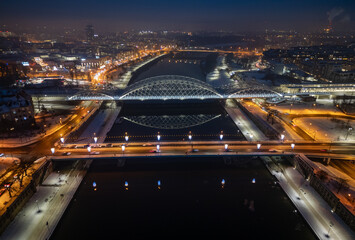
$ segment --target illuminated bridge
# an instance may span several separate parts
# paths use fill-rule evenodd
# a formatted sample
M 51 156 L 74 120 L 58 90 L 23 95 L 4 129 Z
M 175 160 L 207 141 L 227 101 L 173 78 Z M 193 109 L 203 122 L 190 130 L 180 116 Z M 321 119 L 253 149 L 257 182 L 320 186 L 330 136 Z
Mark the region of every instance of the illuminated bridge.
M 274 91 L 259 87 L 238 89 L 234 92 L 226 94 L 227 93 L 220 93 L 210 85 L 200 80 L 193 78 L 184 76 L 172 75 L 163 75 L 149 78 L 136 82 L 125 89 L 122 93 L 103 91 L 86 91 L 80 92 L 68 98 L 68 100 L 182 100 L 205 99 L 216 99 L 239 98 L 261 98 L 280 97 L 282 95 Z

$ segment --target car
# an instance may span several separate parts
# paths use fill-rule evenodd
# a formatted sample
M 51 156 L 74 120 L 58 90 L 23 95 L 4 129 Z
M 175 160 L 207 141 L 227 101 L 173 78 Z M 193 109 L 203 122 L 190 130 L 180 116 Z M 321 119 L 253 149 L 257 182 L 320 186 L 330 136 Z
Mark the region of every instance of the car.
M 114 146 L 110 143 L 111 144 L 107 144 L 106 147 L 110 147 Z
M 14 183 L 12 182 L 7 182 L 9 183 L 5 183 L 4 186 L 6 188 L 12 187 L 10 186 Z
M 283 152 L 281 150 L 273 149 L 269 149 L 269 152 Z
M 65 152 L 61 155 L 66 156 L 72 155 L 71 154 L 71 152 Z
M 194 148 L 194 149 L 191 150 L 191 152 L 198 152 L 199 150 Z
M 95 152 L 90 152 L 90 155 L 96 155 L 100 154 L 100 152 L 94 151 Z
M 159 151 L 155 149 L 148 151 L 151 153 L 158 153 Z
M 0 153 L 0 157 L 4 157 L 6 155 L 4 153 Z
M 1 188 L 0 191 L 0 196 L 1 196 L 5 193 L 6 189 L 7 188 Z

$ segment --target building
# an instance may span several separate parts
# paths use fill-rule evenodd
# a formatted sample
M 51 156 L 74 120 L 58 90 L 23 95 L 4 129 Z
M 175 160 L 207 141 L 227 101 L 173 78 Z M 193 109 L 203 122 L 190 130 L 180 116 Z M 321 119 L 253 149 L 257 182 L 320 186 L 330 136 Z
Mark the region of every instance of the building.
M 355 71 L 345 71 L 341 70 L 343 71 L 335 71 L 331 73 L 329 78 L 332 82 L 337 83 L 342 83 L 355 82 Z
M 10 131 L 23 129 L 28 128 L 35 125 L 34 108 L 31 96 L 26 93 L 22 90 L 12 89 L 0 89 L 0 130 Z
M 89 25 L 86 26 L 85 30 L 87 41 L 92 41 L 94 38 L 94 30 L 93 26 L 89 24 Z

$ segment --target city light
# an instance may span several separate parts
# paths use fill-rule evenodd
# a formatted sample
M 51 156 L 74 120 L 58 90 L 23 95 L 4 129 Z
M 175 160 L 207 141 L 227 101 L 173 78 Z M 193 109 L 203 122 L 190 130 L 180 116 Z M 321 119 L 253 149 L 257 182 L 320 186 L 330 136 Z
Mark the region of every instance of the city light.
M 159 142 L 161 137 L 159 132 L 158 131 L 157 139 Z
M 327 1 L 309 1 L 294 8 L 277 0 L 260 2 L 258 8 L 268 13 L 255 16 L 255 4 L 244 1 L 241 9 L 237 0 L 212 4 L 188 4 L 178 8 L 172 0 L 157 5 L 145 0 L 138 4 L 108 0 L 95 5 L 72 4 L 68 1 L 48 1 L 40 6 L 42 13 L 71 11 L 62 15 L 39 14 L 31 18 L 32 2 L 20 5 L 6 0 L 1 6 L 9 9 L 2 12 L 4 22 L 0 24 L 0 166 L 3 177 L 0 189 L 1 223 L 14 222 L 0 228 L 5 239 L 48 238 L 59 229 L 60 235 L 87 238 L 94 225 L 86 223 L 85 228 L 73 226 L 73 220 L 52 212 L 67 212 L 78 219 L 93 216 L 100 226 L 110 226 L 114 215 L 117 227 L 108 227 L 95 235 L 130 235 L 131 226 L 135 226 L 134 235 L 143 235 L 146 228 L 162 235 L 175 223 L 164 219 L 195 218 L 208 202 L 209 218 L 226 220 L 226 225 L 243 222 L 236 233 L 233 226 L 217 230 L 211 221 L 196 222 L 190 235 L 236 235 L 259 239 L 266 238 L 283 239 L 293 235 L 292 230 L 296 225 L 297 239 L 305 239 L 310 235 L 326 239 L 355 239 L 349 225 L 355 213 L 353 194 L 348 177 L 354 176 L 355 108 L 355 41 L 355 27 L 350 16 L 355 7 L 355 1 L 341 1 L 335 6 Z M 84 208 L 88 199 L 94 207 L 84 209 L 82 216 L 60 203 L 69 201 L 74 193 L 73 203 Z M 267 203 L 271 201 L 282 210 L 292 203 L 291 211 L 280 211 L 276 214 L 269 214 Z M 94 19 L 78 19 L 85 13 L 99 16 L 108 15 L 93 26 Z M 256 224 L 251 215 L 275 224 L 265 235 L 263 220 Z M 199 22 L 200 12 L 191 15 L 192 7 L 206 10 L 205 21 Z M 187 195 L 188 201 L 182 201 L 183 208 L 161 208 L 166 202 L 175 207 Z M 26 197 L 29 187 L 41 191 L 32 198 Z M 19 203 L 23 209 L 15 218 L 11 212 Z M 242 26 L 237 21 L 250 25 L 246 36 Z M 151 202 L 159 207 L 152 209 L 144 210 Z M 55 170 L 45 173 L 52 161 Z M 208 201 L 208 195 L 217 196 L 217 201 Z M 234 194 L 240 194 L 242 201 L 235 201 Z M 114 206 L 105 211 L 111 201 L 117 201 Z M 140 226 L 148 215 L 151 221 Z M 313 24 L 308 15 L 319 21 Z M 59 23 L 50 20 L 54 17 L 60 19 Z M 49 186 L 41 190 L 42 182 Z M 135 211 L 131 217 L 127 209 Z M 306 17 L 298 13 L 307 11 Z M 231 211 L 219 211 L 222 207 Z M 278 18 L 267 19 L 269 15 Z M 133 185 L 129 186 L 128 177 Z

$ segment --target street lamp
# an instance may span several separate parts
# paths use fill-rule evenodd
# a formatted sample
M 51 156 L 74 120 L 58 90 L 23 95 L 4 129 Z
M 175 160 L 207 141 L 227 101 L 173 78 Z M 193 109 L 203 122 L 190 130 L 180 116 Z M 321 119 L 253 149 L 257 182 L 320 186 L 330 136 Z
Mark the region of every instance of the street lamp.
M 62 137 L 61 136 L 60 140 L 63 145 L 64 143 L 64 138 Z
M 348 136 L 350 132 L 351 130 L 352 132 L 352 128 L 350 127 L 347 132 L 345 139 L 346 141 L 348 137 Z
M 221 131 L 220 136 L 219 135 L 221 142 L 223 139 L 223 131 Z
M 40 211 L 38 203 L 38 200 L 34 201 L 36 202 L 37 207 L 37 211 L 39 214 Z
M 190 130 L 189 133 L 188 137 L 191 142 L 192 139 L 192 135 Z
M 161 151 L 160 150 L 160 145 L 158 143 L 157 148 L 157 152 Z
M 94 137 L 94 139 L 95 145 L 97 142 L 98 138 L 96 137 Z
M 122 153 L 124 153 L 126 147 L 124 146 L 126 145 L 122 145 Z
M 161 137 L 160 135 L 160 132 L 158 132 L 157 139 L 159 142 Z
M 250 141 L 254 140 L 253 139 L 253 135 L 251 133 L 250 135 Z
M 335 225 L 334 224 L 331 220 L 329 226 L 329 227 L 327 235 L 328 239 L 330 236 L 330 234 L 329 236 L 331 228 Z
M 261 147 L 261 144 L 259 142 L 257 145 L 257 146 L 258 151 Z
M 51 153 L 54 154 L 55 152 L 55 148 L 53 146 L 51 149 Z
M 90 154 L 91 151 L 91 146 L 88 146 L 87 149 Z
M 125 141 L 128 141 L 129 137 L 127 134 L 127 132 L 125 132 Z
M 292 150 L 294 150 L 295 144 L 293 142 L 291 145 Z
M 228 144 L 226 144 L 224 145 L 225 151 L 228 151 Z
M 285 135 L 283 134 L 282 133 L 280 137 L 281 141 L 284 141 Z

